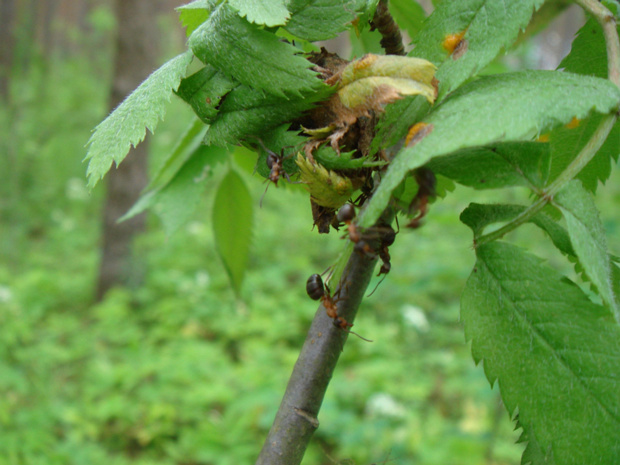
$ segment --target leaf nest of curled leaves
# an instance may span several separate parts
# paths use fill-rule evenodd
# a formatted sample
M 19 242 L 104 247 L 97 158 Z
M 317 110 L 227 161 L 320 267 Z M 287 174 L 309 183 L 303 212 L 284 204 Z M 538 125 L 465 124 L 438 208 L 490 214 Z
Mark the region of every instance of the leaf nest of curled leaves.
M 337 91 L 326 104 L 334 119 L 330 125 L 313 131 L 315 139 L 326 133 L 331 134 L 326 137 L 337 152 L 341 141 L 348 130 L 360 117 L 383 112 L 384 106 L 405 96 L 422 95 L 432 104 L 437 96 L 437 82 L 434 77 L 436 68 L 431 62 L 419 58 L 368 54 L 346 65 L 342 70 L 326 80 L 327 84 L 336 85 Z
M 337 209 L 343 205 L 350 197 L 355 190 L 361 186 L 362 179 L 353 178 L 341 176 L 335 172 L 327 169 L 318 163 L 313 163 L 309 160 L 298 154 L 296 162 L 299 167 L 300 171 L 301 180 L 305 185 L 311 195 L 311 199 L 318 205 L 325 207 Z

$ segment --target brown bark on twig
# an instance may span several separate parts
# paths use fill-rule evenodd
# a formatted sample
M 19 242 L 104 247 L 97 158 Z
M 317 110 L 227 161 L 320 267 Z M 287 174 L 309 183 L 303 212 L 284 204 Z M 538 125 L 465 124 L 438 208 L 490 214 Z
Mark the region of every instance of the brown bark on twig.
M 325 309 L 321 304 L 316 314 L 299 357 L 295 366 L 276 417 L 255 465 L 296 465 L 300 463 L 311 438 L 320 423 L 317 418 L 327 387 L 345 343 L 348 333 L 334 325 L 334 320 L 327 316 Z M 364 255 L 352 253 L 342 276 L 339 287 L 338 315 L 352 324 L 371 277 L 377 260 Z
M 379 31 L 382 36 L 380 43 L 387 55 L 397 55 L 404 56 L 406 55 L 401 34 L 399 29 L 388 10 L 387 0 L 380 0 L 378 4 L 371 24 L 373 28 Z

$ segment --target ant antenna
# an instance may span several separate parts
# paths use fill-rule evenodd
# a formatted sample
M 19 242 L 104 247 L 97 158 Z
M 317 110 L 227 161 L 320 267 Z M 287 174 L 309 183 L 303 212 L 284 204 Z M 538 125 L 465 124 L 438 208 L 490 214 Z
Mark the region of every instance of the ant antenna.
M 344 331 L 348 333 L 352 334 L 356 336 L 364 341 L 372 343 L 374 341 L 363 337 L 357 333 L 353 331 L 347 329 L 341 328 Z

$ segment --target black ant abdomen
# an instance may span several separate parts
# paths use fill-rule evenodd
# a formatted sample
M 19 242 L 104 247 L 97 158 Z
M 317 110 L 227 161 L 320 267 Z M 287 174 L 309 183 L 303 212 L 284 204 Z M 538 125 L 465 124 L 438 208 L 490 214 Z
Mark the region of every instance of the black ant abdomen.
M 306 285 L 306 290 L 309 297 L 314 300 L 318 300 L 322 298 L 325 294 L 325 290 L 323 282 L 321 276 L 318 274 L 312 274 L 308 279 Z
M 337 217 L 338 222 L 346 223 L 351 222 L 355 217 L 355 210 L 352 204 L 347 203 L 342 206 L 338 212 Z

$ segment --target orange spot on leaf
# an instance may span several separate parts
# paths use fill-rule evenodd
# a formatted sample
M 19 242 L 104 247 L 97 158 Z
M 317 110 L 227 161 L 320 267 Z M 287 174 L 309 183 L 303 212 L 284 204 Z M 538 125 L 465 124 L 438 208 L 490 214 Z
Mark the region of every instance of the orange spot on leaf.
M 544 143 L 549 142 L 550 138 L 550 134 L 548 133 L 544 133 L 546 134 L 541 134 L 537 139 L 538 142 L 540 142 Z
M 434 126 L 427 123 L 420 122 L 413 125 L 409 130 L 405 140 L 405 146 L 410 147 L 416 144 L 426 136 L 432 132 Z
M 467 30 L 465 30 L 458 33 L 446 35 L 442 43 L 443 48 L 451 54 L 452 54 L 462 41 L 465 34 Z
M 580 124 L 580 120 L 575 117 L 574 116 L 570 122 L 566 124 L 566 128 L 570 129 L 574 129 L 578 127 Z

